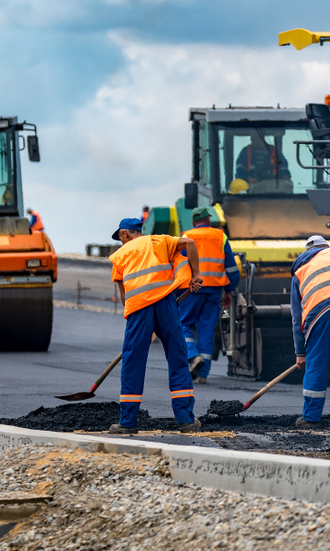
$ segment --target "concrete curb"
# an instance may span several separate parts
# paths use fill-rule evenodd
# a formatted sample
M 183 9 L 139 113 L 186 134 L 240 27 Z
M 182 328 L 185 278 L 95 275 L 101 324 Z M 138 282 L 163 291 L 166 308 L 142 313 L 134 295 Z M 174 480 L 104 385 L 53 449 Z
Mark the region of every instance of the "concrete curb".
M 81 434 L 38 431 L 4 425 L 0 425 L 0 452 L 10 448 L 35 444 L 44 445 L 50 444 L 61 447 L 80 448 L 93 452 L 116 453 L 127 453 L 149 455 L 158 455 L 168 459 L 170 471 L 173 478 L 186 483 L 192 483 L 211 488 L 284 498 L 326 503 L 330 503 L 330 461 L 326 460 L 291 456 L 285 456 L 263 453 L 232 451 L 219 449 L 187 446 L 181 446 L 147 442 L 142 440 L 92 436 Z

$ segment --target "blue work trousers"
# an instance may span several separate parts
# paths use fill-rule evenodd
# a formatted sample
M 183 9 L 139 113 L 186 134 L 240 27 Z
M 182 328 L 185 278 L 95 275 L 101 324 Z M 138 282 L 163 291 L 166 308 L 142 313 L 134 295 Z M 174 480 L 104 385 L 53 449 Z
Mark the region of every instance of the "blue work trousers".
M 211 362 L 214 346 L 214 331 L 219 318 L 221 295 L 217 289 L 217 292 L 211 293 L 193 293 L 186 298 L 179 306 L 180 316 L 188 352 L 188 360 L 199 354 L 204 359 L 205 363 L 198 373 L 198 377 L 207 377 L 211 367 Z M 197 342 L 194 335 L 194 328 L 195 324 L 197 329 Z
M 310 333 L 306 346 L 306 363 L 305 372 L 303 380 L 303 393 L 304 397 L 303 414 L 303 418 L 308 421 L 316 422 L 320 422 L 325 400 L 328 376 L 328 368 L 330 353 L 330 312 L 326 312 L 317 322 Z
M 193 384 L 188 365 L 187 350 L 184 338 L 177 305 L 173 294 L 170 294 L 157 302 L 133 313 L 128 316 L 122 353 L 120 412 L 120 425 L 124 427 L 137 428 L 137 415 L 142 398 L 147 359 L 153 331 L 155 332 L 162 342 L 167 360 L 169 372 L 169 383 L 171 394 L 173 412 L 179 424 L 194 422 L 193 408 L 194 404 Z

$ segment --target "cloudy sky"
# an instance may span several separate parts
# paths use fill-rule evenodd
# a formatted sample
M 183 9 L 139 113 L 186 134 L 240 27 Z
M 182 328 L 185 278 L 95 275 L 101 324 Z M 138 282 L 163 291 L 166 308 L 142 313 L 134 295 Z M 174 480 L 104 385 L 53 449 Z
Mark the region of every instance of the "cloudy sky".
M 330 92 L 330 43 L 321 48 L 315 45 L 298 52 L 293 47 L 281 48 L 277 46 L 279 32 L 298 27 L 316 31 L 330 31 L 330 2 L 321 0 L 314 4 L 306 0 L 129 0 L 2 0 L 0 4 L 0 31 L 1 116 L 17 115 L 19 119 L 37 124 L 41 151 L 41 164 L 28 163 L 26 151 L 22 152 L 23 178 L 25 205 L 41 212 L 46 229 L 58 252 L 83 252 L 87 242 L 109 243 L 120 218 L 140 216 L 143 203 L 156 206 L 173 204 L 183 193 L 183 184 L 191 177 L 189 107 L 225 107 L 230 103 L 238 105 L 274 105 L 301 107 L 308 102 L 323 102 L 324 95 Z

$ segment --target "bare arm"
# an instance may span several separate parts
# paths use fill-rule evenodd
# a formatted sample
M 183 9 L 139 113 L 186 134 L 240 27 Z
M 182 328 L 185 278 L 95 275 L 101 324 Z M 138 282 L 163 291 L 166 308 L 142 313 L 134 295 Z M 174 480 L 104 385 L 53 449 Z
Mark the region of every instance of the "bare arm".
M 125 306 L 125 294 L 123 282 L 122 280 L 117 280 L 118 286 L 119 288 L 121 301 L 123 306 Z
M 186 248 L 188 258 L 191 268 L 192 274 L 192 278 L 189 284 L 190 291 L 196 292 L 202 287 L 200 270 L 199 269 L 199 260 L 197 248 L 196 243 L 191 238 L 182 237 L 178 239 L 176 250 L 179 251 Z

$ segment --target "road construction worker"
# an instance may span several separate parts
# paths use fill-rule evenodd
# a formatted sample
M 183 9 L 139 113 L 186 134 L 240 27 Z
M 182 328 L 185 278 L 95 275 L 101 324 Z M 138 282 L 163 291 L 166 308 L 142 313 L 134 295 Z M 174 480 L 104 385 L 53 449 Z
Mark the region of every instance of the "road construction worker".
M 143 224 L 144 222 L 147 218 L 149 214 L 149 207 L 148 205 L 144 205 L 142 208 L 142 214 L 140 219 Z
M 181 432 L 196 430 L 200 427 L 200 422 L 193 415 L 194 396 L 192 379 L 189 370 L 186 347 L 176 302 L 173 292 L 187 277 L 188 270 L 190 282 L 189 287 L 192 292 L 197 292 L 201 286 L 197 248 L 193 240 L 165 235 L 155 235 L 141 236 L 141 220 L 128 218 L 121 221 L 111 238 L 122 241 L 123 246 L 109 257 L 113 265 L 112 280 L 118 283 L 121 299 L 125 308 L 124 315 L 127 320 L 122 356 L 120 408 L 120 417 L 119 424 L 110 425 L 110 433 L 119 434 L 137 434 L 137 416 L 142 397 L 148 352 L 153 332 L 155 332 L 162 342 L 168 363 L 172 408 Z M 186 248 L 188 259 L 180 255 L 180 250 Z
M 308 239 L 305 246 L 306 252 L 301 253 L 292 265 L 291 272 L 292 277 L 291 296 L 291 306 L 296 357 L 296 362 L 300 369 L 305 367 L 305 372 L 303 380 L 303 392 L 304 400 L 302 416 L 296 420 L 296 427 L 314 427 L 320 424 L 326 394 L 328 375 L 328 366 L 330 354 L 330 250 L 327 242 L 322 236 L 314 235 Z
M 218 321 L 220 312 L 221 296 L 223 292 L 222 302 L 225 309 L 231 306 L 231 291 L 237 287 L 240 275 L 229 243 L 223 230 L 211 227 L 209 210 L 205 207 L 200 207 L 192 210 L 192 221 L 194 229 L 184 232 L 183 236 L 193 239 L 196 243 L 200 261 L 200 268 L 203 281 L 203 286 L 197 294 L 190 295 L 179 306 L 180 316 L 188 351 L 188 356 L 192 378 L 196 384 L 205 384 L 210 371 L 214 345 L 214 331 Z M 194 333 L 195 324 L 197 331 L 197 342 Z
M 264 137 L 256 130 L 251 130 L 251 144 L 243 148 L 238 157 L 236 163 L 236 178 L 244 180 L 251 184 L 278 177 L 279 178 L 291 181 L 291 175 L 289 170 L 287 161 L 281 152 L 273 145 L 267 144 Z
M 27 208 L 27 214 L 29 214 L 31 218 L 30 219 L 30 228 L 34 231 L 44 231 L 44 228 L 42 220 L 39 213 L 29 208 L 28 210 Z

